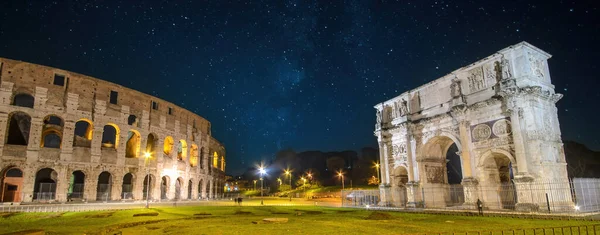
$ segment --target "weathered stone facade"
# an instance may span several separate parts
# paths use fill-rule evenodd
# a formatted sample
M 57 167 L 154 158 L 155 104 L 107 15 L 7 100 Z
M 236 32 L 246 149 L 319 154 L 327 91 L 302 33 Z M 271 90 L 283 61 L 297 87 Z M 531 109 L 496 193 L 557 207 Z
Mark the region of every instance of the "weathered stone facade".
M 168 102 L 119 85 L 64 70 L 18 61 L 0 58 L 0 188 L 0 202 L 15 202 L 83 200 L 87 201 L 106 200 L 144 200 L 148 191 L 151 200 L 177 200 L 220 197 L 225 181 L 225 148 L 211 136 L 210 122 L 191 112 Z
M 527 43 L 523 42 L 499 51 L 492 55 L 440 78 L 375 106 L 377 117 L 375 134 L 379 140 L 381 169 L 381 196 L 384 203 L 394 203 L 393 195 L 385 195 L 389 188 L 399 187 L 406 189 L 407 206 L 419 206 L 417 202 L 433 204 L 448 201 L 448 192 L 432 196 L 423 194 L 421 188 L 448 188 L 448 156 L 450 147 L 455 145 L 460 163 L 465 206 L 474 206 L 478 198 L 491 207 L 500 204 L 503 196 L 493 190 L 482 190 L 482 188 L 500 188 L 503 184 L 515 188 L 515 209 L 534 210 L 546 204 L 545 193 L 552 190 L 548 187 L 534 192 L 529 190 L 533 184 L 549 182 L 568 186 L 567 170 L 557 113 L 556 103 L 563 95 L 555 93 L 550 77 L 547 62 L 551 55 Z M 564 209 L 572 203 L 570 195 L 564 195 Z

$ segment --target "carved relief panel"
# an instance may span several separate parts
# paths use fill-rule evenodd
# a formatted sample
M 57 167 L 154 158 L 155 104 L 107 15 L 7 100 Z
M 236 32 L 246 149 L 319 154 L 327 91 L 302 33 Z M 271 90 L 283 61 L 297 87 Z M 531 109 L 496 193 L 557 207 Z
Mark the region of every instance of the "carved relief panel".
M 537 78 L 541 79 L 545 77 L 545 63 L 543 59 L 542 59 L 533 52 L 528 50 L 527 54 L 530 65 L 532 75 Z
M 497 119 L 499 120 L 488 121 L 490 122 L 481 123 L 471 126 L 471 133 L 472 141 L 475 145 L 476 148 L 507 145 L 512 143 L 512 139 L 510 134 L 512 133 L 511 124 L 508 119 Z
M 425 166 L 426 174 L 428 183 L 444 183 L 444 177 L 445 175 L 444 168 L 440 166 Z
M 478 67 L 468 71 L 467 79 L 469 86 L 469 87 L 471 93 L 482 90 L 483 89 L 487 87 L 486 81 L 485 81 L 484 77 L 483 68 L 482 67 Z

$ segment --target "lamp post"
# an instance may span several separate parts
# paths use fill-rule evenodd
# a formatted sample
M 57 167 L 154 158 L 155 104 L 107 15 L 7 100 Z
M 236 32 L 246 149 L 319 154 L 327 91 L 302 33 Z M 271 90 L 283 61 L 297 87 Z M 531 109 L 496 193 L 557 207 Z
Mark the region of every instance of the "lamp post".
M 306 198 L 306 186 L 305 188 L 306 184 L 306 178 L 302 177 L 301 180 L 303 180 L 303 186 L 304 190 L 303 190 Z
M 253 189 L 255 192 L 256 188 L 256 184 L 257 180 L 253 180 L 254 185 Z
M 375 165 L 377 172 L 377 177 L 378 183 L 377 181 L 378 185 L 380 182 L 380 178 L 379 167 L 380 167 L 379 163 L 376 163 Z
M 150 181 L 149 170 L 147 166 L 148 160 L 150 159 L 151 155 L 151 153 L 150 152 L 146 152 L 144 153 L 145 161 L 145 165 L 147 181 L 146 190 L 146 203 L 145 208 L 149 208 L 149 196 Z
M 291 202 L 292 196 L 291 192 L 292 188 L 292 175 L 290 170 L 285 170 L 285 175 L 289 176 L 290 193 L 289 201 L 290 200 Z
M 309 182 L 311 189 L 312 187 L 312 173 L 307 173 L 307 175 Z
M 261 183 L 261 197 L 263 197 L 263 176 L 266 172 L 264 168 L 264 167 L 261 166 L 259 169 L 260 174 L 261 178 L 260 177 Z
M 344 190 L 344 177 L 341 171 L 340 173 L 339 171 L 338 176 L 340 177 L 342 184 L 342 190 Z

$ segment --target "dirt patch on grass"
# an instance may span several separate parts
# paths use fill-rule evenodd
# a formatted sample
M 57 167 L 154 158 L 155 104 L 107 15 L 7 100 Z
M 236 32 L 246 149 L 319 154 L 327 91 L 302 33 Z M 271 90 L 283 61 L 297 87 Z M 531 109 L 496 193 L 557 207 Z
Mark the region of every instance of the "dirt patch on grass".
M 335 212 L 340 213 L 348 213 L 353 212 L 355 211 L 345 210 L 340 210 Z
M 213 214 L 202 212 L 201 213 L 197 213 L 193 215 L 195 216 L 210 216 Z
M 365 219 L 370 220 L 388 220 L 394 218 L 390 214 L 381 212 L 373 212 Z
M 10 233 L 8 234 L 15 235 L 44 235 L 45 233 L 45 231 L 40 229 L 29 229 L 31 230 L 26 230 Z
M 287 212 L 282 212 L 272 211 L 271 214 L 291 214 Z
M 160 214 L 157 212 L 149 212 L 145 213 L 142 213 L 134 214 L 133 217 L 146 216 L 157 216 Z
M 67 212 L 62 212 L 60 213 L 50 213 L 42 217 L 43 218 L 55 218 L 62 217 L 62 215 L 63 215 Z
M 3 212 L 1 213 L 0 214 L 0 218 L 8 218 L 13 216 L 19 213 L 15 212 Z
M 126 228 L 132 227 L 149 224 L 153 224 L 163 222 L 168 220 L 155 220 L 143 221 L 128 223 L 119 224 L 112 226 L 107 227 L 103 230 L 105 231 L 99 231 L 95 233 L 89 233 L 92 234 L 107 234 L 111 232 Z
M 105 212 L 96 214 L 88 215 L 84 216 L 84 218 L 105 218 L 110 217 L 116 212 L 114 211 L 107 211 L 109 212 Z
M 304 210 L 302 210 L 296 209 L 295 211 L 307 214 L 323 214 L 323 212 L 321 211 Z
M 238 210 L 234 212 L 234 215 L 250 215 L 254 214 L 251 212 Z

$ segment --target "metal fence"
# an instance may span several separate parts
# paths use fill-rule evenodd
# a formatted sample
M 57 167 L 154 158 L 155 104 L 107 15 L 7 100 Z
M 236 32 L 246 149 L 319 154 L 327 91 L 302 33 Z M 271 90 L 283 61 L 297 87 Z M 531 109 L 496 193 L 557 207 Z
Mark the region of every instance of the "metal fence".
M 536 234 L 545 235 L 593 235 L 600 234 L 600 225 L 579 225 L 575 226 L 568 226 L 540 228 L 531 228 L 513 229 L 490 231 L 481 231 L 459 232 L 448 232 L 430 233 L 428 234 L 445 235 L 538 235 Z
M 122 187 L 121 199 L 133 199 L 133 185 L 129 184 L 123 184 Z
M 112 185 L 110 184 L 98 184 L 97 187 L 96 201 L 107 201 L 111 200 L 111 189 Z
M 511 182 L 482 185 L 481 184 L 473 188 L 469 188 L 462 185 L 429 184 L 411 188 L 403 187 L 389 187 L 384 189 L 362 190 L 342 190 L 342 206 L 349 207 L 377 206 L 382 207 L 403 208 L 407 207 L 434 208 L 449 210 L 456 210 L 475 209 L 476 201 L 481 200 L 484 210 L 510 211 L 521 209 L 551 213 L 562 212 L 572 213 L 585 212 L 600 212 L 600 179 L 584 179 L 576 178 L 568 181 L 544 182 L 533 182 L 519 185 Z M 414 198 L 413 202 L 409 202 L 409 193 Z
M 38 191 L 34 193 L 34 200 L 39 201 L 47 201 L 54 200 L 56 195 L 56 184 L 54 183 L 40 183 L 40 185 Z
M 71 187 L 71 193 L 69 194 L 69 198 L 72 199 L 83 199 L 84 191 L 84 184 L 72 184 Z

